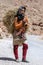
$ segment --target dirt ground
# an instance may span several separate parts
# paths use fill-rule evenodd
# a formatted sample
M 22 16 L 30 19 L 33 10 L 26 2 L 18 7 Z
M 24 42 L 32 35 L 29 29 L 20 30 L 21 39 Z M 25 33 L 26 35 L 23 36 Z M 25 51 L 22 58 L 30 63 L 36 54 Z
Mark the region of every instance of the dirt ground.
M 29 48 L 28 49 L 26 59 L 30 62 L 28 63 L 18 62 L 18 63 L 14 61 L 2 60 L 4 59 L 0 60 L 0 65 L 43 65 L 43 40 L 40 40 L 40 37 L 42 36 L 30 35 L 29 36 L 27 35 L 26 34 L 27 38 L 27 43 Z M 4 57 L 11 58 L 15 59 L 15 55 L 13 53 L 13 47 L 12 38 L 8 38 L 4 39 L 0 39 L 0 59 L 2 57 L 3 58 Z M 22 59 L 22 47 L 21 45 L 18 49 L 19 61 L 23 60 Z

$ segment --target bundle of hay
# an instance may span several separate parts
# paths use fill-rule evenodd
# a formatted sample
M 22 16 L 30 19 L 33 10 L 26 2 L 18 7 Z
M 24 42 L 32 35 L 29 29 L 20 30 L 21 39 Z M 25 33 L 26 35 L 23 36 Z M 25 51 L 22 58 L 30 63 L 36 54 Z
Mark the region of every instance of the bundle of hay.
M 5 15 L 3 18 L 4 25 L 7 27 L 8 32 L 12 34 L 14 30 L 14 25 L 13 27 L 14 19 L 18 9 L 13 9 L 15 10 L 9 10 Z

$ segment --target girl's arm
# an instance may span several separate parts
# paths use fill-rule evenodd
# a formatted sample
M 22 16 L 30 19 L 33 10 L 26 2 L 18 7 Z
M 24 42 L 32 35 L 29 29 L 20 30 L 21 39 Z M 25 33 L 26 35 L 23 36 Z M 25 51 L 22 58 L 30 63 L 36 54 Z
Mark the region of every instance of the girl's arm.
M 21 34 L 22 30 L 21 28 L 19 31 L 19 32 L 16 33 L 17 36 Z

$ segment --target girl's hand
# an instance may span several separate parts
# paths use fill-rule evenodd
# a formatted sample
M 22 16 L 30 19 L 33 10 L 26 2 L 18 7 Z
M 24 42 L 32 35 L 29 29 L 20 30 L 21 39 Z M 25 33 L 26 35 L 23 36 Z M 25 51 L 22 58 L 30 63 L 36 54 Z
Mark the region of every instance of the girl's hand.
M 22 33 L 22 29 L 20 29 L 19 32 L 16 33 L 17 36 L 21 34 Z

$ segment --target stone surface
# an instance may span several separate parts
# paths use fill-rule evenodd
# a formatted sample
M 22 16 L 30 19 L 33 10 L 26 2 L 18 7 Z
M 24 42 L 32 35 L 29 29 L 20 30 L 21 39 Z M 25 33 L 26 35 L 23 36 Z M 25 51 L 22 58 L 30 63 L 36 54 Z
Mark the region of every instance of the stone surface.
M 27 10 L 26 13 L 29 19 L 30 27 L 29 25 L 28 33 L 31 34 L 39 35 L 43 35 L 43 0 L 0 0 L 0 21 L 4 22 L 2 21 L 4 16 L 7 11 L 15 8 L 16 7 L 18 7 L 22 5 L 26 5 L 27 6 Z M 2 28 L 5 27 L 4 30 L 4 32 L 7 32 L 5 31 L 6 27 L 2 24 L 2 26 L 0 23 L 1 27 L 0 28 L 3 30 Z M 7 33 L 5 33 L 5 34 L 6 34 Z

